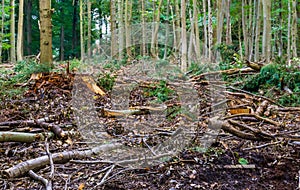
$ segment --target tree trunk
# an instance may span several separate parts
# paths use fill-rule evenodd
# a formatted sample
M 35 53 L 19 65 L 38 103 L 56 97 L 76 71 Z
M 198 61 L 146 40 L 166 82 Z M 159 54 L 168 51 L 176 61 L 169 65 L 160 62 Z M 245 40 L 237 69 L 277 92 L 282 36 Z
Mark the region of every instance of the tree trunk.
M 199 61 L 201 56 L 200 49 L 200 41 L 198 21 L 198 13 L 197 4 L 197 0 L 193 0 L 193 17 L 194 21 L 193 25 L 194 23 L 195 39 L 195 46 L 196 60 Z
M 245 52 L 244 54 L 246 58 L 247 59 L 248 59 L 249 53 L 249 48 L 248 44 L 249 42 L 247 28 L 246 13 L 245 6 L 246 8 L 245 1 L 246 0 L 242 0 L 242 27 L 244 42 L 244 48 Z
M 217 3 L 217 27 L 216 31 L 217 39 L 216 45 L 220 45 L 222 42 L 223 25 L 224 21 L 224 16 L 223 12 L 224 6 L 225 5 L 224 0 L 218 0 Z M 221 59 L 220 58 L 220 54 L 221 53 L 217 52 L 217 60 Z
M 207 20 L 206 13 L 207 15 L 206 10 L 206 0 L 203 0 L 203 26 L 204 40 L 203 51 L 204 51 L 203 53 L 205 58 L 208 58 L 208 33 Z
M 52 13 L 50 0 L 40 0 L 39 4 L 40 14 L 40 48 L 41 52 L 40 57 L 40 62 L 43 64 L 52 64 L 52 28 L 51 17 Z
M 255 39 L 255 43 L 254 60 L 255 62 L 259 61 L 260 57 L 260 41 L 261 25 L 261 0 L 259 0 L 257 1 L 257 5 L 256 22 Z
M 232 44 L 232 40 L 231 27 L 231 23 L 230 10 L 231 0 L 227 0 L 226 9 L 226 43 L 227 45 Z
M 158 56 L 157 42 L 158 44 L 158 34 L 160 19 L 160 11 L 162 3 L 162 0 L 159 0 L 159 2 L 156 13 L 154 16 L 154 26 L 152 34 L 151 46 L 150 50 L 151 54 L 151 56 L 156 59 L 160 58 Z
M 77 48 L 78 41 L 77 43 L 78 39 L 76 30 L 77 22 L 77 8 L 78 0 L 74 0 L 73 3 L 73 14 L 72 29 L 72 55 L 73 57 L 77 57 L 76 46 Z
M 60 59 L 62 62 L 65 58 L 64 57 L 64 26 L 65 25 L 61 24 L 60 33 L 60 49 L 59 56 L 60 54 Z
M 146 33 L 145 18 L 145 2 L 144 0 L 140 0 L 141 6 L 141 13 L 142 29 L 142 56 L 146 56 Z
M 291 43 L 292 55 L 293 57 L 297 57 L 297 10 L 296 6 L 297 4 L 297 0 L 292 0 L 292 21 L 291 26 L 292 24 L 291 29 Z
M 27 0 L 26 3 L 26 49 L 27 55 L 31 55 L 32 53 L 32 49 L 31 45 L 32 41 L 32 24 L 31 20 L 32 14 L 31 16 L 32 8 L 32 0 Z
M 131 0 L 126 0 L 125 3 L 125 34 L 126 52 L 129 59 L 131 59 L 132 55 L 131 48 L 131 25 L 132 9 L 132 4 Z
M 209 61 L 212 61 L 213 56 L 212 52 L 213 42 L 213 34 L 212 17 L 212 9 L 211 0 L 208 0 L 208 5 L 207 3 L 208 9 L 208 57 Z
M 111 56 L 112 58 L 116 56 L 116 50 L 117 52 L 116 46 L 117 42 L 116 37 L 116 11 L 115 0 L 111 0 L 110 3 L 110 16 L 111 22 L 110 20 L 111 27 L 110 25 L 111 29 Z
M 92 37 L 91 33 L 92 17 L 92 9 L 91 11 L 92 4 L 91 0 L 88 0 L 87 5 L 88 22 L 88 29 L 87 34 L 88 32 L 87 39 L 87 52 L 89 60 L 91 57 L 91 50 L 92 52 L 91 45 L 91 35 Z
M 1 19 L 1 26 L 0 41 L 0 62 L 2 62 L 2 56 L 3 42 L 2 44 L 4 33 L 4 29 L 5 13 L 5 2 L 6 1 L 2 0 L 2 6 L 1 4 L 2 11 L 1 9 L 2 14 Z
M 263 23 L 263 46 L 262 53 L 267 62 L 269 62 L 271 57 L 271 1 L 269 0 L 263 0 L 263 10 L 264 16 Z
M 81 54 L 80 52 L 81 57 L 81 61 L 85 60 L 84 59 L 85 50 L 84 45 L 84 30 L 83 26 L 84 28 L 83 11 L 83 0 L 79 0 L 80 11 L 79 15 L 80 19 L 80 48 L 81 52 L 80 50 Z
M 11 44 L 10 53 L 10 60 L 12 63 L 16 63 L 16 53 L 15 42 L 16 44 L 15 39 L 15 4 L 14 0 L 10 0 L 11 11 L 10 14 L 10 32 L 12 35 L 10 37 L 10 46 Z
M 17 61 L 22 61 L 23 59 L 23 18 L 24 10 L 23 12 L 24 8 L 24 0 L 20 0 L 19 3 L 19 8 L 18 25 L 17 42 Z
M 124 1 L 122 0 L 118 0 L 118 34 L 119 48 L 118 50 L 119 60 L 122 60 L 123 59 L 124 43 L 124 22 L 123 18 L 124 20 L 123 7 Z
M 181 46 L 182 44 L 181 51 L 181 68 L 182 72 L 186 72 L 187 70 L 188 65 L 187 64 L 187 42 L 186 25 L 186 0 L 181 0 Z

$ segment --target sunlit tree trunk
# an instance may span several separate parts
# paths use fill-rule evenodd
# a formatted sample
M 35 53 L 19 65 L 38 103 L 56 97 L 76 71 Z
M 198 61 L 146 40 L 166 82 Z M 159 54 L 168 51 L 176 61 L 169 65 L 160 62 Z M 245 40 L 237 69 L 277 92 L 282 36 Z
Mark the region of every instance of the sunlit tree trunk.
M 297 57 L 297 37 L 300 37 L 298 36 L 297 35 L 297 10 L 296 6 L 297 4 L 297 0 L 292 0 L 292 14 L 291 31 L 291 43 L 292 55 L 293 57 Z
M 186 73 L 188 65 L 187 64 L 187 42 L 186 25 L 186 2 L 185 0 L 181 0 L 181 70 Z
M 158 56 L 158 49 L 157 45 L 158 41 L 158 35 L 160 19 L 160 11 L 162 3 L 162 0 L 159 0 L 158 6 L 155 12 L 157 12 L 154 15 L 154 27 L 152 33 L 151 46 L 150 50 L 151 54 L 151 56 L 156 59 L 160 58 Z
M 244 54 L 247 59 L 248 59 L 249 51 L 249 47 L 248 45 L 249 41 L 248 37 L 249 38 L 247 30 L 246 12 L 245 7 L 246 7 L 245 2 L 245 0 L 242 0 L 242 27 L 244 43 L 244 48 L 245 52 Z
M 169 51 L 167 51 L 169 47 L 168 48 L 169 33 L 169 29 L 170 31 L 169 26 L 170 26 L 168 22 L 166 26 L 165 36 L 165 40 L 164 51 L 164 55 L 163 59 L 166 59 L 167 57 L 167 52 Z M 167 8 L 166 13 L 167 17 L 169 17 L 170 7 L 170 0 L 167 0 Z
M 230 10 L 231 0 L 227 0 L 226 7 L 226 43 L 227 45 L 232 44 L 232 40 L 231 25 L 231 21 Z
M 111 21 L 110 19 L 111 36 L 111 56 L 112 58 L 116 56 L 116 50 L 117 52 L 116 46 L 117 48 L 116 32 L 116 11 L 115 0 L 111 0 L 110 3 L 110 17 Z
M 211 0 L 208 0 L 208 5 L 207 3 L 208 11 L 208 57 L 209 61 L 212 61 L 213 53 L 212 55 L 213 39 L 213 33 L 212 16 L 212 9 Z
M 224 0 L 217 0 L 217 28 L 216 30 L 217 40 L 216 44 L 219 45 L 222 43 L 222 36 L 223 30 L 224 16 L 223 11 L 225 3 Z M 217 55 L 217 59 L 221 58 L 220 57 L 220 53 L 218 51 Z
M 262 48 L 263 46 L 262 53 L 267 62 L 269 62 L 271 57 L 271 0 L 263 0 L 263 11 L 264 15 L 263 24 L 263 43 Z
M 16 57 L 15 40 L 15 4 L 14 0 L 10 0 L 11 11 L 10 14 L 10 34 L 11 32 L 10 41 L 10 46 L 11 44 L 10 53 L 10 60 L 12 63 L 16 63 Z
M 40 14 L 40 48 L 41 52 L 40 56 L 40 60 L 42 64 L 52 64 L 52 31 L 51 14 L 52 16 L 51 4 L 50 0 L 40 0 L 39 4 Z
M 19 8 L 18 25 L 17 42 L 17 61 L 22 61 L 23 59 L 23 22 L 24 16 L 23 18 L 24 10 L 24 0 L 20 0 L 19 3 Z
M 175 34 L 176 33 L 177 44 L 174 45 L 175 49 L 176 52 L 179 49 L 181 41 L 181 33 L 180 26 L 181 28 L 180 23 L 180 10 L 179 6 L 180 0 L 174 0 L 175 8 L 175 19 L 174 17 L 175 21 L 176 30 Z
M 131 59 L 132 55 L 131 48 L 131 25 L 132 9 L 132 4 L 131 0 L 125 0 L 125 34 L 126 52 L 129 59 Z
M 142 29 L 142 56 L 146 56 L 146 33 L 145 18 L 145 0 L 140 0 L 141 8 L 141 13 Z
M 193 22 L 195 34 L 195 46 L 196 60 L 199 61 L 201 56 L 200 49 L 200 37 L 199 33 L 198 18 L 198 17 L 197 0 L 193 0 L 193 16 L 194 22 Z
M 118 50 L 119 60 L 122 60 L 123 59 L 124 43 L 124 35 L 125 37 L 124 30 L 124 20 L 123 7 L 124 1 L 122 0 L 118 0 L 118 36 L 119 48 Z
M 255 44 L 254 57 L 254 61 L 258 61 L 260 58 L 260 40 L 261 34 L 260 36 L 261 30 L 261 10 L 262 12 L 261 5 L 261 0 L 258 0 L 257 2 L 257 6 L 256 21 L 255 38 Z
M 206 13 L 207 15 L 206 10 L 206 0 L 201 1 L 203 2 L 203 26 L 204 40 L 203 51 L 204 51 L 203 53 L 205 58 L 208 58 L 208 33 L 207 20 Z

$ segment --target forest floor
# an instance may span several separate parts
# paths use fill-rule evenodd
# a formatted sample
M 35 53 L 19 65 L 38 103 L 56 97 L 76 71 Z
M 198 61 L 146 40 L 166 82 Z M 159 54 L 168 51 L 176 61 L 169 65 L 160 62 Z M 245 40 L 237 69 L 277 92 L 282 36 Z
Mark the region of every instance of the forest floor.
M 209 124 L 209 114 L 212 110 L 207 108 L 213 106 L 207 101 L 210 97 L 208 82 L 201 82 L 201 77 L 196 77 L 195 88 L 199 94 L 200 106 L 199 111 L 202 118 L 199 122 L 196 137 L 191 144 L 170 160 L 154 166 L 135 169 L 119 166 L 112 167 L 112 163 L 101 161 L 101 154 L 88 157 L 84 159 L 72 159 L 64 163 L 55 162 L 52 183 L 53 189 L 142 189 L 231 189 L 300 189 L 300 109 L 280 106 L 273 101 L 263 97 L 232 88 L 226 88 L 223 94 L 226 98 L 227 108 L 224 117 L 226 124 L 222 124 L 222 128 L 219 132 L 217 138 L 205 152 L 201 147 L 200 139 L 202 134 L 208 130 Z M 74 75 L 51 73 L 27 84 L 27 89 L 21 97 L 2 99 L 0 105 L 0 128 L 1 132 L 7 131 L 35 133 L 46 132 L 52 125 L 42 128 L 40 123 L 35 121 L 42 118 L 51 118 L 44 123 L 50 123 L 61 128 L 67 136 L 50 138 L 47 142 L 37 140 L 33 142 L 24 143 L 16 142 L 0 142 L 0 168 L 2 172 L 0 179 L 0 189 L 44 189 L 43 184 L 38 180 L 31 178 L 28 173 L 15 177 L 7 177 L 6 170 L 22 162 L 47 155 L 45 144 L 49 144 L 49 150 L 52 154 L 75 150 L 86 150 L 90 148 L 83 138 L 74 119 L 74 109 L 71 104 Z M 112 128 L 107 128 L 109 135 L 117 137 L 128 134 L 125 129 L 115 129 L 114 118 L 99 112 L 99 122 L 112 123 Z M 93 94 L 96 107 L 100 107 L 110 109 L 110 95 Z M 34 169 L 37 175 L 49 179 L 51 168 L 49 164 L 44 167 Z M 176 115 L 174 120 L 163 126 L 161 131 L 167 132 L 173 130 L 177 120 L 180 116 Z M 147 100 L 138 93 L 132 93 L 132 101 L 144 102 L 139 105 L 145 107 Z M 141 144 L 142 139 L 136 137 L 137 144 Z M 140 120 L 145 115 L 135 115 Z

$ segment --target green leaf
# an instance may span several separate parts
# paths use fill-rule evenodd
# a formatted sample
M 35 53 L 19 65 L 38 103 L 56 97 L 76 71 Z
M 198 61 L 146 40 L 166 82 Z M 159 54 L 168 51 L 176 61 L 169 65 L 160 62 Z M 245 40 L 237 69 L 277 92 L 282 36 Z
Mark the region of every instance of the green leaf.
M 248 160 L 244 158 L 239 158 L 238 161 L 241 165 L 247 165 L 248 164 Z

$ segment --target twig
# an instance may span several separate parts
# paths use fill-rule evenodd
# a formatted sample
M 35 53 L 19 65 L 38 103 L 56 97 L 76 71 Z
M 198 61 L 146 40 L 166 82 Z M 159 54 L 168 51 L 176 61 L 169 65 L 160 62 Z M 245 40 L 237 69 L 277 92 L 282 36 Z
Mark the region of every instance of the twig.
M 281 125 L 277 122 L 267 118 L 264 118 L 260 116 L 255 114 L 241 113 L 242 114 L 237 114 L 224 117 L 224 119 L 228 119 L 236 117 L 250 117 L 248 116 L 254 117 L 259 120 L 264 121 L 268 123 L 272 124 L 276 126 L 280 126 Z
M 267 143 L 265 144 L 253 147 L 246 148 L 242 149 L 242 151 L 253 150 L 254 149 L 258 149 L 273 145 L 279 144 L 283 141 L 277 141 L 275 142 Z
M 110 168 L 103 177 L 100 183 L 98 184 L 93 188 L 97 188 L 95 187 L 99 186 L 103 185 L 106 181 L 106 179 L 115 167 L 115 165 L 112 165 Z
M 41 176 L 37 175 L 36 173 L 31 170 L 28 172 L 28 173 L 30 177 L 31 177 L 35 180 L 39 181 L 43 183 L 46 189 L 47 190 L 52 190 L 52 186 L 51 182 L 50 182 L 46 179 Z
M 263 99 L 268 101 L 274 104 L 279 106 L 280 107 L 282 108 L 285 107 L 280 104 L 274 101 L 269 98 L 259 95 L 254 94 L 244 90 L 235 88 L 231 86 L 227 86 L 226 88 L 236 91 L 242 92 L 249 95 L 254 96 L 254 97 Z M 223 86 L 215 85 L 221 87 Z

